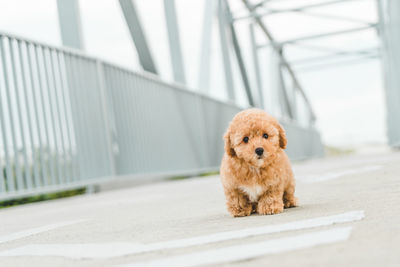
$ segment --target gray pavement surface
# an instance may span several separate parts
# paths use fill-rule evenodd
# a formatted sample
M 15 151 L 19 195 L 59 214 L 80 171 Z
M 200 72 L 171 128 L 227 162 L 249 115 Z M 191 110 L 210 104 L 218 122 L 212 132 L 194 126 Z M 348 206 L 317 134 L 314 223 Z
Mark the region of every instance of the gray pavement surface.
M 282 214 L 266 216 L 254 215 L 242 218 L 233 218 L 227 213 L 221 184 L 218 176 L 163 182 L 101 193 L 26 205 L 0 210 L 0 266 L 140 266 L 221 265 L 244 266 L 400 266 L 400 152 L 388 152 L 374 154 L 321 159 L 295 163 L 294 168 L 297 179 L 297 194 L 300 206 L 285 210 Z

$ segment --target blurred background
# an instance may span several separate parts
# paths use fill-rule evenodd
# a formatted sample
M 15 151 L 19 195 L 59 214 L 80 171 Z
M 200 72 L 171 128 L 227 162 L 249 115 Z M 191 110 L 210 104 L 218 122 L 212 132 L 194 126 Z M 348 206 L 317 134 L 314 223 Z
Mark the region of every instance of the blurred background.
M 386 144 L 384 93 L 379 35 L 377 33 L 378 13 L 376 1 L 337 1 L 277 0 L 267 1 L 254 12 L 261 13 L 265 10 L 279 10 L 262 18 L 278 43 L 313 35 L 338 32 L 343 32 L 300 42 L 286 44 L 284 51 L 288 61 L 292 62 L 298 78 L 311 100 L 318 116 L 317 124 L 321 132 L 325 144 L 339 146 L 353 146 L 363 144 Z M 82 49 L 92 55 L 137 71 L 143 70 L 118 1 L 102 1 L 87 0 L 79 2 L 82 38 Z M 3 3 L 1 10 L 1 29 L 13 33 L 58 46 L 62 45 L 57 9 L 57 1 L 50 0 L 32 1 L 16 0 Z M 185 83 L 190 90 L 199 90 L 199 70 L 201 54 L 204 10 L 208 1 L 181 1 L 177 0 L 175 6 L 181 45 L 181 51 L 185 69 Z M 167 81 L 173 81 L 173 75 L 163 1 L 137 1 L 136 8 L 139 16 L 160 77 Z M 211 55 L 209 83 L 207 89 L 211 96 L 221 99 L 227 99 L 217 17 L 215 15 L 211 22 L 209 51 Z M 251 83 L 255 84 L 250 41 L 248 12 L 241 1 L 230 1 L 231 11 L 237 19 L 235 25 L 244 60 L 246 61 Z M 238 105 L 247 105 L 238 67 L 234 66 L 232 71 L 238 96 Z M 268 59 L 268 46 L 259 51 L 263 67 L 267 69 Z M 259 45 L 267 43 L 263 34 L 256 29 L 256 35 Z M 271 72 L 263 69 L 262 74 L 266 81 L 270 80 Z M 304 10 L 290 10 L 305 6 L 310 6 Z M 249 1 L 251 5 L 258 1 Z M 359 29 L 354 31 L 345 32 L 352 29 Z M 266 83 L 265 87 L 272 87 Z
M 395 28 L 399 18 L 398 3 L 393 0 L 206 0 L 202 1 L 170 0 L 135 1 L 129 0 L 39 0 L 5 0 L 0 3 L 1 66 L 0 70 L 1 120 L 0 198 L 7 199 L 98 184 L 118 176 L 140 177 L 148 174 L 167 176 L 199 174 L 217 170 L 223 150 L 222 135 L 234 113 L 251 106 L 261 108 L 279 118 L 289 136 L 288 154 L 294 161 L 327 155 L 386 149 L 400 145 L 399 115 L 400 101 L 396 70 L 399 63 L 399 36 Z

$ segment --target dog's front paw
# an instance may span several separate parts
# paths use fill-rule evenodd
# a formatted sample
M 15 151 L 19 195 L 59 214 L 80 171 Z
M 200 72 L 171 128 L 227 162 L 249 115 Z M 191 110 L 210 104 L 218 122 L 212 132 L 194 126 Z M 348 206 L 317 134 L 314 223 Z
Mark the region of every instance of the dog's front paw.
M 287 208 L 296 207 L 297 205 L 297 198 L 292 198 L 290 199 L 284 199 L 284 207 Z
M 227 190 L 225 191 L 227 200 L 226 205 L 227 203 L 227 208 L 230 214 L 234 217 L 238 217 L 249 216 L 253 211 L 253 207 L 252 203 L 249 202 L 248 198 L 241 190 L 237 189 L 232 189 L 234 190 Z
M 228 210 L 233 217 L 242 217 L 251 215 L 252 211 L 252 207 L 251 205 L 239 206 L 233 205 L 235 206 L 229 206 L 228 204 Z
M 257 206 L 257 212 L 261 215 L 270 215 L 277 214 L 283 212 L 284 207 L 282 202 L 277 201 L 275 201 L 271 203 L 267 202 L 259 202 Z

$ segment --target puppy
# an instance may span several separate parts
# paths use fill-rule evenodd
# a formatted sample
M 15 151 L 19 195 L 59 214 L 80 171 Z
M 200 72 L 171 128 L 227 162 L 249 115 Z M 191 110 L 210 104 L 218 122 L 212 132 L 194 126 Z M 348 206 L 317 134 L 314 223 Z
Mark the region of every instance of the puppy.
M 281 125 L 271 116 L 262 110 L 258 109 L 249 109 L 238 113 L 231 122 L 224 136 L 225 146 L 225 152 L 222 161 L 220 170 L 221 178 L 227 203 L 227 208 L 233 217 L 247 216 L 254 212 L 264 215 L 281 213 L 283 209 L 296 206 L 296 199 L 294 195 L 295 189 L 295 182 L 289 159 L 284 151 L 286 147 L 287 143 L 285 132 Z

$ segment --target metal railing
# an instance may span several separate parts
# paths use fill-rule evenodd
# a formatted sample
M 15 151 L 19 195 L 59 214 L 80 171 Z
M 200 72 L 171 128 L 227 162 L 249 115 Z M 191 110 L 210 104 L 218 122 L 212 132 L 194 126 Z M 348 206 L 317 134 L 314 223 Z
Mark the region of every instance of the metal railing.
M 75 184 L 94 177 L 102 177 L 112 174 L 110 167 L 110 150 L 104 141 L 107 135 L 104 125 L 103 105 L 100 98 L 98 87 L 99 79 L 97 69 L 97 61 L 87 57 L 83 57 L 78 53 L 41 44 L 28 40 L 5 34 L 0 34 L 0 126 L 1 130 L 0 181 L 0 198 L 8 198 L 32 194 L 37 191 L 51 191 L 64 189 L 66 184 Z
M 218 168 L 223 151 L 222 135 L 229 121 L 242 108 L 232 103 L 219 101 L 189 90 L 180 85 L 163 82 L 155 75 L 137 73 L 99 60 L 74 50 L 55 47 L 0 32 L 0 199 L 7 199 L 75 188 L 108 181 L 117 175 L 160 173 L 196 172 Z M 319 134 L 312 128 L 304 128 L 291 123 L 285 123 L 291 129 L 289 134 L 301 134 L 305 139 L 288 150 L 295 159 L 317 154 L 320 147 Z
M 114 143 L 119 147 L 115 163 L 117 173 L 122 174 L 158 172 L 169 172 L 187 170 L 199 170 L 218 166 L 222 150 L 222 135 L 230 119 L 240 108 L 232 104 L 221 102 L 193 92 L 177 84 L 169 84 L 161 81 L 155 76 L 135 73 L 113 65 L 104 63 L 103 68 L 109 103 L 112 108 L 114 121 Z

